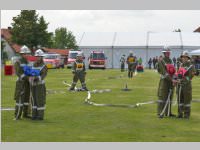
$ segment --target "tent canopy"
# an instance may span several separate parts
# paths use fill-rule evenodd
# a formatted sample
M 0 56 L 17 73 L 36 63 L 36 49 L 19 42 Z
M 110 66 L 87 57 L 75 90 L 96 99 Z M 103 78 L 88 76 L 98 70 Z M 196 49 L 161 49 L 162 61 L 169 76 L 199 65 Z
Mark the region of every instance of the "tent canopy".
M 199 55 L 200 57 L 200 49 L 196 50 L 194 50 L 190 52 L 190 55 L 194 56 Z
M 200 45 L 200 33 L 188 32 L 152 32 L 148 31 L 150 32 L 87 32 L 76 34 L 76 39 L 79 46 L 107 46 L 111 47 L 112 46 L 116 47 L 125 46 L 153 46 L 151 47 L 158 46 L 166 46 L 164 45 L 173 46 L 195 46 L 199 47 Z

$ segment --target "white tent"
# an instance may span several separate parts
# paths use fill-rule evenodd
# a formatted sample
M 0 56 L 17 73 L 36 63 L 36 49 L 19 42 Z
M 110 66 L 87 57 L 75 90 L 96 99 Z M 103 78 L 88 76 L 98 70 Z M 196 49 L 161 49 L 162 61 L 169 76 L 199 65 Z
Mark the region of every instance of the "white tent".
M 79 47 L 84 53 L 87 59 L 93 50 L 100 51 L 104 51 L 107 58 L 107 68 L 120 68 L 120 58 L 124 53 L 127 57 L 130 50 L 139 58 L 141 57 L 143 61 L 143 66 L 147 66 L 148 59 L 153 57 L 162 55 L 161 51 L 164 45 L 169 45 L 172 51 L 171 57 L 179 57 L 181 53 L 185 50 L 191 51 L 200 48 L 200 33 L 190 32 L 154 32 L 148 31 L 150 32 L 85 32 L 79 35 L 76 39 Z M 88 62 L 86 58 L 86 66 L 88 66 Z
M 190 55 L 194 56 L 198 56 L 196 55 L 200 56 L 200 49 L 196 50 L 194 50 L 190 52 Z

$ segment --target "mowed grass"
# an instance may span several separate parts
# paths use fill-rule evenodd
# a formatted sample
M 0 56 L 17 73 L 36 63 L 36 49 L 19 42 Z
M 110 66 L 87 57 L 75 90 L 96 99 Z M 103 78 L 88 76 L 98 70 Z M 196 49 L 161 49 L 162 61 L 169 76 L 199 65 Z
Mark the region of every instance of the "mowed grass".
M 85 104 L 83 100 L 87 97 L 87 92 L 69 92 L 62 82 L 64 80 L 71 84 L 72 78 L 71 70 L 67 69 L 53 69 L 48 71 L 48 75 L 46 79 L 46 84 L 47 90 L 54 90 L 58 93 L 51 93 L 47 95 L 45 115 L 45 121 L 34 121 L 26 119 L 15 121 L 13 119 L 14 115 L 14 111 L 1 111 L 1 125 L 2 141 L 7 142 L 78 142 L 87 141 L 91 142 L 95 141 L 100 142 L 128 142 L 132 141 L 149 142 L 168 141 L 166 142 L 179 141 L 184 142 L 195 141 L 200 141 L 200 103 L 193 102 L 191 116 L 190 120 L 171 118 L 158 119 L 156 113 L 157 105 L 155 104 L 144 105 L 140 107 L 136 108 L 108 107 L 98 107 Z M 112 92 L 92 94 L 91 100 L 97 103 L 120 104 L 135 104 L 139 102 L 144 102 L 152 100 L 157 100 L 157 88 L 159 80 L 159 76 L 156 72 L 147 70 L 143 73 L 140 73 L 132 79 L 127 79 L 127 72 L 123 73 L 116 69 L 107 69 L 105 70 L 88 70 L 86 79 L 88 89 L 111 89 Z M 14 107 L 16 101 L 13 100 L 16 76 L 5 76 L 2 72 L 2 99 L 1 103 L 3 108 L 10 107 Z M 200 99 L 200 78 L 196 76 L 193 80 L 193 99 Z M 124 92 L 120 90 L 124 88 L 126 83 L 131 90 L 128 92 Z M 173 113 L 177 114 L 177 104 L 173 108 Z M 174 95 L 174 100 L 176 99 L 176 95 Z

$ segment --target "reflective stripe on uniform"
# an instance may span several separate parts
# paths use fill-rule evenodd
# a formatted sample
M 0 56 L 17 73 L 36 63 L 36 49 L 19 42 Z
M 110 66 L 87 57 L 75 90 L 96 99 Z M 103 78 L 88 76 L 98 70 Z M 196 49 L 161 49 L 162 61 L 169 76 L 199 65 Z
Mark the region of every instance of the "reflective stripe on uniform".
M 37 109 L 37 106 L 33 106 L 32 109 Z
M 28 103 L 22 103 L 26 106 L 28 106 L 30 104 Z
M 183 105 L 186 107 L 191 107 L 191 104 L 185 104 L 187 105 Z
M 45 107 L 38 107 L 37 110 L 45 110 Z
M 164 103 L 164 101 L 162 100 L 157 100 L 158 103 Z
M 180 102 L 179 106 L 183 106 L 185 104 L 181 103 Z
M 20 67 L 23 67 L 29 65 L 27 64 L 20 64 Z
M 24 105 L 20 103 L 16 103 L 16 106 L 20 106 L 20 107 Z

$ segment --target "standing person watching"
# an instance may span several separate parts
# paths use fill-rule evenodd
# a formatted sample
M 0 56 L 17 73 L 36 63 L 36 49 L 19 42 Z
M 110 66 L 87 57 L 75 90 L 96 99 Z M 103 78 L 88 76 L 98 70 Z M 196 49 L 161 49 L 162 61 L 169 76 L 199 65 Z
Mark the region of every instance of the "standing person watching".
M 120 59 L 121 67 L 121 72 L 124 72 L 125 68 L 125 64 L 126 58 L 125 60 L 125 55 L 124 53 Z

